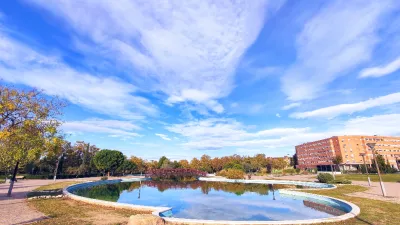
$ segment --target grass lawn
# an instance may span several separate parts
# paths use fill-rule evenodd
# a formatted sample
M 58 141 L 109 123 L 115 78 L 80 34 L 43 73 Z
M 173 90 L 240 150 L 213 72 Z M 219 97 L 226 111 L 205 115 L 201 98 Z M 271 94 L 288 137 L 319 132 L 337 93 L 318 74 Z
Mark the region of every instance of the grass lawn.
M 87 204 L 69 199 L 64 198 L 62 199 L 37 199 L 29 201 L 29 205 L 49 216 L 50 219 L 40 221 L 36 224 L 122 224 L 126 224 L 128 220 L 129 216 L 139 213 L 147 213 L 128 210 L 110 208 Z M 354 185 L 343 185 L 336 189 L 326 190 L 320 190 L 304 191 L 307 192 L 329 196 L 342 199 L 353 203 L 359 206 L 361 210 L 361 214 L 355 218 L 346 221 L 335 223 L 327 223 L 327 225 L 350 225 L 357 224 L 372 225 L 370 224 L 379 225 L 389 224 L 394 225 L 400 225 L 400 221 L 397 216 L 400 215 L 400 204 L 398 204 L 362 198 L 347 196 L 348 193 L 359 192 L 367 190 L 368 188 Z M 58 189 L 72 184 L 69 182 L 63 182 L 40 187 L 41 190 Z
M 57 199 L 39 199 L 29 200 L 28 205 L 32 207 L 48 216 L 50 219 L 43 220 L 34 224 L 47 225 L 86 224 L 108 224 L 127 224 L 128 220 L 130 216 L 139 213 L 137 211 L 121 209 L 117 209 L 93 205 L 65 198 Z M 36 190 L 51 190 L 63 188 L 77 182 L 59 182 L 61 183 L 51 184 L 37 188 Z M 151 213 L 149 212 L 139 212 L 142 213 Z
M 353 185 L 344 185 L 337 188 L 338 189 L 326 190 L 321 190 L 305 191 L 307 192 L 329 196 L 342 199 L 353 203 L 360 207 L 361 213 L 355 218 L 341 222 L 335 223 L 328 223 L 326 224 L 339 225 L 367 224 L 382 225 L 387 224 L 396 225 L 400 225 L 400 221 L 398 217 L 400 214 L 400 204 L 391 203 L 377 200 L 372 200 L 364 198 L 353 197 L 345 195 L 346 194 L 354 192 L 358 192 L 367 190 L 367 188 L 359 186 Z
M 344 174 L 342 175 L 336 175 L 337 178 L 342 178 L 350 180 L 361 181 L 367 181 L 367 175 L 365 174 Z M 384 182 L 396 182 L 400 181 L 400 174 L 382 174 L 382 178 Z M 378 182 L 379 182 L 379 178 L 378 175 L 373 174 L 375 175 L 370 175 L 370 177 L 371 181 Z
M 64 182 L 60 182 L 47 185 L 39 187 L 33 190 L 36 191 L 51 190 L 62 189 L 66 187 L 75 184 L 80 183 L 82 182 L 76 181 L 68 181 Z

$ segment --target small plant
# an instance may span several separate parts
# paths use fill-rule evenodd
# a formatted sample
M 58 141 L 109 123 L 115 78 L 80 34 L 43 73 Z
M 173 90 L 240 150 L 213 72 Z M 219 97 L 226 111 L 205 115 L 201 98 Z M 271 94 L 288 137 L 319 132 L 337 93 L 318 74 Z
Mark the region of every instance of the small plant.
M 283 172 L 285 174 L 291 174 L 291 175 L 296 173 L 296 170 L 292 168 L 288 168 L 290 169 L 284 169 Z
M 101 177 L 102 182 L 103 181 L 106 180 L 108 180 L 108 177 L 106 176 L 105 176 Z
M 317 178 L 320 183 L 329 183 L 333 181 L 334 180 L 334 176 L 333 178 L 332 174 L 326 173 L 321 173 L 319 174 L 318 174 Z
M 245 175 L 245 174 L 242 170 L 236 169 L 224 169 L 226 170 L 222 170 L 217 173 L 218 176 L 222 176 L 227 178 L 230 179 L 243 179 Z
M 151 169 L 146 172 L 146 177 L 150 177 L 154 180 L 164 180 L 185 181 L 191 181 L 196 180 L 200 177 L 204 177 L 208 174 L 206 172 L 193 169 L 182 169 L 184 168 L 169 169 L 165 168 L 167 169 Z
M 344 179 L 337 179 L 339 180 L 334 180 L 328 183 L 335 184 L 351 184 L 352 182 L 352 181 Z

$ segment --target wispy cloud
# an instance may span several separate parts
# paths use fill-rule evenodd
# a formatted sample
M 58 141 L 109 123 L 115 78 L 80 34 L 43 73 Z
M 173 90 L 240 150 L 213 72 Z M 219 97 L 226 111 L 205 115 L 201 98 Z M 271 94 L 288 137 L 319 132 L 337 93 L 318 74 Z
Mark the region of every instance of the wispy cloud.
M 234 87 L 233 82 L 234 71 L 247 48 L 254 42 L 263 26 L 265 15 L 277 9 L 282 2 L 273 1 L 267 4 L 263 1 L 240 2 L 234 1 L 226 1 L 170 2 L 148 1 L 139 3 L 132 1 L 121 1 L 117 4 L 111 1 L 70 1 L 52 2 L 41 0 L 30 0 L 35 4 L 48 10 L 66 22 L 82 40 L 86 38 L 95 43 L 104 57 L 140 71 L 135 74 L 135 81 L 146 90 L 160 91 L 167 95 L 168 103 L 175 104 L 186 101 L 203 104 L 212 111 L 220 114 L 224 110 L 218 99 L 228 95 Z
M 344 129 L 345 134 L 353 134 L 376 135 L 400 135 L 400 114 L 387 114 L 385 115 L 377 115 L 369 117 L 358 117 L 350 120 L 345 124 Z
M 371 135 L 371 133 L 381 135 L 399 135 L 400 114 L 388 114 L 386 115 L 377 115 L 369 117 L 361 117 L 340 122 L 336 125 L 325 130 L 313 131 L 310 127 L 296 128 L 275 128 L 253 132 L 248 131 L 242 124 L 232 119 L 209 119 L 198 121 L 191 121 L 187 123 L 172 125 L 166 128 L 172 132 L 184 136 L 186 141 L 181 146 L 191 149 L 204 150 L 215 150 L 232 147 L 236 147 L 239 153 L 249 153 L 254 151 L 248 149 L 274 149 L 274 151 L 280 148 L 284 148 L 293 149 L 294 146 L 302 143 L 321 139 L 337 135 Z
M 163 134 L 156 133 L 154 134 L 162 139 L 167 141 L 171 141 L 171 137 L 170 139 L 167 135 Z
M 94 118 L 90 119 L 81 121 L 68 121 L 62 124 L 62 129 L 68 133 L 92 133 L 105 134 L 111 137 L 130 138 L 140 136 L 139 134 L 135 132 L 141 128 L 132 121 L 110 120 L 106 120 Z
M 302 103 L 300 102 L 293 102 L 295 103 L 291 103 L 282 107 L 283 110 L 288 110 L 302 105 Z
M 137 89 L 134 85 L 127 83 L 115 77 L 95 75 L 73 69 L 59 60 L 57 57 L 48 56 L 28 47 L 21 43 L 10 38 L 5 34 L 0 32 L 0 78 L 7 82 L 25 85 L 41 89 L 48 95 L 57 95 L 73 103 L 103 114 L 121 117 L 127 119 L 143 119 L 145 115 L 157 115 L 157 108 L 146 99 L 142 97 L 133 95 Z
M 181 124 L 176 124 L 165 127 L 171 132 L 176 133 L 184 137 L 188 141 L 182 144 L 183 146 L 194 149 L 204 149 L 202 150 L 218 149 L 226 147 L 264 147 L 268 146 L 269 147 L 283 144 L 282 136 L 288 136 L 307 132 L 310 128 L 277 128 L 262 130 L 255 132 L 249 132 L 243 124 L 233 119 L 225 118 L 210 118 L 210 119 L 191 121 Z M 266 139 L 266 137 L 270 137 L 273 139 Z
M 305 112 L 297 112 L 290 115 L 290 117 L 299 119 L 308 118 L 333 118 L 343 114 L 351 114 L 357 112 L 363 111 L 367 109 L 382 106 L 398 103 L 400 102 L 400 92 L 399 92 L 379 97 L 356 103 L 348 104 L 341 104 L 327 107 Z
M 359 76 L 360 78 L 373 77 L 380 77 L 388 75 L 400 69 L 400 57 L 398 57 L 398 58 L 386 65 L 378 67 L 372 67 L 364 69 L 360 72 Z
M 290 67 L 282 78 L 282 89 L 289 99 L 294 101 L 314 99 L 325 89 L 327 84 L 339 77 L 344 75 L 361 64 L 368 61 L 371 57 L 375 46 L 379 42 L 379 37 L 377 33 L 381 16 L 393 9 L 391 0 L 376 1 L 369 0 L 367 1 L 331 1 L 306 23 L 297 38 L 296 44 L 297 50 L 297 58 L 295 63 Z

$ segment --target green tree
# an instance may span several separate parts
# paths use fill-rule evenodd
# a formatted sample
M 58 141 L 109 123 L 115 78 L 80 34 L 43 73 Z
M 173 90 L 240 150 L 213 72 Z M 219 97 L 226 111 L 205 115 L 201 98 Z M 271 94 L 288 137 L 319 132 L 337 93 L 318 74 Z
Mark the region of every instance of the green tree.
M 136 170 L 137 166 L 131 161 L 126 159 L 124 161 L 118 169 L 120 171 L 121 171 L 124 176 L 127 173 L 132 173 Z
M 339 155 L 335 156 L 332 160 L 332 161 L 336 166 L 340 171 L 339 165 L 343 162 L 343 159 L 341 155 Z
M 120 152 L 121 151 L 104 149 L 100 151 L 94 156 L 94 163 L 98 169 L 98 170 L 103 171 L 108 173 L 108 177 L 109 176 L 111 171 L 112 173 L 124 162 L 125 158 L 123 154 Z
M 168 166 L 169 162 L 170 163 L 169 159 L 165 156 L 163 156 L 159 159 L 158 164 L 158 169 L 163 168 L 169 167 Z
M 44 147 L 44 141 L 45 135 L 61 123 L 56 119 L 61 113 L 60 109 L 63 107 L 63 103 L 57 99 L 43 96 L 38 90 L 22 91 L 16 89 L 0 86 L 0 141 L 2 154 L 6 154 L 0 157 L 1 163 L 6 165 L 2 166 L 6 168 L 14 167 L 9 189 L 8 196 L 11 196 L 16 174 L 20 166 L 39 158 L 43 151 Z

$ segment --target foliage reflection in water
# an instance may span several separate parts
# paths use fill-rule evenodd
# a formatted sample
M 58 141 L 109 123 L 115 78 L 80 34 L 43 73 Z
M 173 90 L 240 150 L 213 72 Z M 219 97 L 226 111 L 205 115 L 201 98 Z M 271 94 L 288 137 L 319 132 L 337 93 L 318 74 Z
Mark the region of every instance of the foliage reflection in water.
M 73 193 L 80 196 L 102 200 L 148 206 L 172 207 L 172 212 L 164 214 L 175 217 L 193 219 L 222 220 L 236 220 L 240 221 L 249 220 L 253 221 L 260 220 L 268 221 L 281 220 L 293 220 L 325 218 L 344 214 L 345 209 L 335 206 L 329 206 L 320 201 L 307 198 L 288 196 L 279 193 L 279 189 L 289 188 L 295 188 L 295 186 L 279 185 L 255 184 L 212 182 L 197 181 L 189 182 L 175 182 L 146 181 L 142 182 L 123 183 L 100 185 L 88 188 L 78 189 Z

